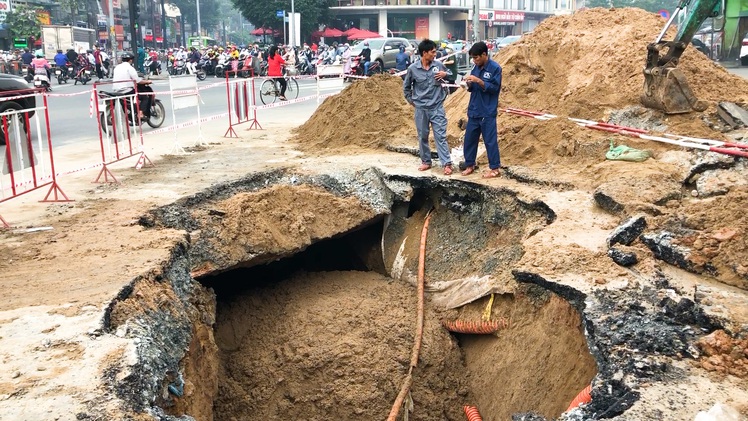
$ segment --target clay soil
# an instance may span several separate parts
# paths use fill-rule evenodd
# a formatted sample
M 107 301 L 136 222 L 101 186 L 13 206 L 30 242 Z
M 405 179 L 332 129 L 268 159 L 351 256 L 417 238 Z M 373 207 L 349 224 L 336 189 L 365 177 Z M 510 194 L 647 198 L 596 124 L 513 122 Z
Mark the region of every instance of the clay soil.
M 706 294 L 703 305 L 722 317 L 727 328 L 699 342 L 702 356 L 680 366 L 689 378 L 687 389 L 649 388 L 631 419 L 649 419 L 673 395 L 710 397 L 709 405 L 682 404 L 671 419 L 693 419 L 696 411 L 708 409 L 717 397 L 735 396 L 729 404 L 748 415 L 745 397 L 748 354 L 744 338 L 748 317 L 747 218 L 748 189 L 740 162 L 717 174 L 711 197 L 700 197 L 693 182 L 685 183 L 690 169 L 703 156 L 679 147 L 584 129 L 565 117 L 601 120 L 686 136 L 728 140 L 715 111 L 718 100 L 748 104 L 748 83 L 689 48 L 680 64 L 696 95 L 710 104 L 706 112 L 671 117 L 638 107 L 646 48 L 665 24 L 657 15 L 637 9 L 589 9 L 570 15 L 549 18 L 523 39 L 494 57 L 505 69 L 500 106 L 522 108 L 559 116 L 547 121 L 499 113 L 498 122 L 504 176 L 487 182 L 476 175 L 461 180 L 514 191 L 520 196 L 539 198 L 556 212 L 557 220 L 542 231 L 528 229 L 515 267 L 541 273 L 545 278 L 590 293 L 596 289 L 638 289 L 640 276 L 669 273 L 681 289 Z M 123 184 L 92 186 L 89 179 L 69 182 L 78 199 L 75 203 L 41 205 L 29 199 L 2 213 L 15 227 L 0 236 L 0 419 L 87 419 L 76 416 L 94 404 L 102 411 L 102 419 L 151 419 L 146 415 L 120 412 L 123 407 L 101 381 L 112 361 L 134 358 L 125 338 L 100 332 L 102 312 L 133 277 L 154 275 L 174 247 L 191 239 L 182 229 L 146 229 L 137 222 L 150 209 L 257 170 L 290 169 L 301 174 L 321 174 L 376 166 L 387 173 L 441 177 L 439 172 L 417 173 L 417 158 L 385 151 L 387 145 L 416 146 L 411 108 L 403 101 L 401 79 L 381 76 L 353 84 L 328 100 L 290 135 L 285 121 L 267 125 L 263 133 L 243 131 L 241 141 L 223 140 L 223 128 L 207 134 L 215 140 L 204 150 L 185 156 L 166 155 L 142 171 L 118 168 Z M 318 387 L 319 402 L 338 418 L 351 419 L 349 408 L 337 406 L 333 396 L 350 392 L 351 383 L 336 383 L 337 379 L 381 378 L 376 362 L 354 374 L 336 366 L 334 358 L 355 358 L 363 350 L 346 325 L 325 325 L 332 308 L 340 302 L 350 324 L 361 324 L 360 314 L 374 315 L 370 334 L 386 342 L 399 355 L 407 355 L 407 347 L 381 325 L 387 315 L 398 327 L 411 326 L 412 290 L 408 285 L 386 286 L 404 295 L 379 296 L 384 279 L 372 274 L 332 274 L 323 289 L 310 286 L 318 275 L 299 275 L 282 286 L 298 300 L 263 308 L 281 294 L 258 291 L 252 316 L 259 321 L 275 316 L 275 324 L 255 322 L 259 328 L 238 342 L 230 333 L 216 332 L 216 343 L 237 353 L 248 343 L 275 334 L 249 357 L 231 362 L 232 376 L 253 378 L 257 370 L 264 374 L 251 391 L 236 390 L 236 379 L 226 374 L 221 387 L 235 394 L 246 393 L 246 400 L 219 403 L 229 410 L 258 411 L 262 419 L 282 419 L 256 401 L 274 396 L 290 402 L 297 393 L 285 385 L 294 380 Z M 282 201 L 263 194 L 236 198 L 228 227 L 265 242 L 259 245 L 292 252 L 330 234 L 329 220 L 367 214 L 346 199 L 306 200 L 293 191 L 282 191 Z M 627 216 L 646 215 L 650 230 L 669 229 L 681 234 L 675 241 L 694 250 L 691 261 L 712 269 L 687 273 L 655 258 L 639 241 L 631 246 L 641 260 L 631 271 L 617 266 L 606 255 L 605 239 Z M 459 376 L 462 362 L 449 337 L 437 330 L 433 313 L 427 321 L 431 341 L 440 342 L 448 354 L 427 354 L 444 374 L 436 388 L 453 389 L 458 397 L 424 419 L 461 419 L 457 401 L 469 395 Z M 451 146 L 460 146 L 459 120 L 465 118 L 468 93 L 458 91 L 446 100 Z M 611 142 L 651 151 L 653 157 L 640 163 L 604 160 Z M 137 295 L 147 308 L 121 307 L 116 323 L 128 324 L 128 316 L 167 304 L 167 300 L 144 296 L 160 294 L 158 285 Z M 622 207 L 615 211 L 601 209 L 591 198 L 596 191 L 609 192 Z M 329 353 L 321 359 L 332 366 L 321 379 L 302 353 Z M 353 393 L 361 398 L 395 388 L 359 383 Z M 320 332 L 314 342 L 296 344 L 293 329 Z M 554 301 L 564 324 L 583 331 L 569 310 Z M 190 348 L 200 348 L 214 339 L 211 332 L 203 332 Z M 542 396 L 547 390 L 536 388 L 521 391 L 528 396 Z M 282 374 L 273 370 L 279 361 L 289 365 Z M 560 409 L 548 407 L 547 415 L 555 417 Z M 536 336 L 553 336 L 537 326 Z M 510 174 L 530 175 L 530 183 Z M 53 227 L 43 231 L 28 231 L 29 227 Z M 212 268 L 197 267 L 196 276 Z M 248 155 L 258 166 L 248 168 Z M 354 276 L 362 286 L 350 286 Z M 231 421 L 230 414 L 214 417 Z M 314 419 L 302 413 L 295 419 Z M 221 240 L 232 241 L 229 231 Z

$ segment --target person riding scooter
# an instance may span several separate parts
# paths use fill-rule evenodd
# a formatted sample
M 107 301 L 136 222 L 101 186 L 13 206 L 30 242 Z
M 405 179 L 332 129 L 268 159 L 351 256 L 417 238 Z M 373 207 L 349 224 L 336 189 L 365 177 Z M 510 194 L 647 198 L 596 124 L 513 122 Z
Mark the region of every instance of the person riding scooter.
M 361 52 L 356 57 L 361 57 L 361 61 L 363 62 L 364 67 L 364 71 L 363 75 L 368 76 L 369 69 L 371 60 L 371 51 L 368 41 L 363 42 L 364 47 Z
M 139 118 L 150 118 L 151 105 L 151 96 L 147 93 L 152 93 L 153 89 L 149 86 L 153 81 L 141 79 L 133 66 L 135 56 L 129 52 L 124 52 L 121 58 L 122 62 L 115 67 L 113 71 L 113 82 L 112 89 L 119 94 L 128 95 L 136 92 L 132 82 L 136 82 L 140 112 Z

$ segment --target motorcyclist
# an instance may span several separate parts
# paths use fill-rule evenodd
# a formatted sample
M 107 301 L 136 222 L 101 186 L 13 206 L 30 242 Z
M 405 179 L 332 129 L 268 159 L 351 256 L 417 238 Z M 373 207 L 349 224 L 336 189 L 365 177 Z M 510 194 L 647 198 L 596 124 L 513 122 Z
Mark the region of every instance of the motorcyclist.
M 410 55 L 406 51 L 404 44 L 399 47 L 399 52 L 396 56 L 396 68 L 398 72 L 407 70 L 408 67 L 411 63 Z
M 146 93 L 153 93 L 153 89 L 149 86 L 153 81 L 141 79 L 138 75 L 136 69 L 132 66 L 136 56 L 129 52 L 124 52 L 121 58 L 122 62 L 115 67 L 113 73 L 113 82 L 112 89 L 116 92 L 126 95 L 132 94 L 136 92 L 132 82 L 136 82 L 140 112 L 139 118 L 149 118 L 151 109 L 151 96 Z
M 149 72 L 155 75 L 159 74 L 160 67 L 160 63 L 158 54 L 155 49 L 149 49 L 148 55 L 151 61 L 149 68 Z
M 197 64 L 200 60 L 201 56 L 200 52 L 194 47 L 190 47 L 190 53 L 188 57 L 188 62 L 187 67 L 190 74 L 195 74 L 197 71 Z
M 368 41 L 363 42 L 363 48 L 361 52 L 356 56 L 361 58 L 364 66 L 364 76 L 367 76 L 370 64 L 371 58 L 371 51 Z
M 54 57 L 54 61 L 56 66 L 62 73 L 62 74 L 66 74 L 67 72 L 67 67 L 68 59 L 67 55 L 65 55 L 61 49 L 59 49 Z
M 21 55 L 21 59 L 24 65 L 30 65 L 33 59 L 34 59 L 34 55 L 28 50 L 30 49 L 24 49 L 24 53 Z
M 78 58 L 78 54 L 72 47 L 67 50 L 66 57 L 67 55 L 67 60 L 75 66 L 76 63 Z
M 35 75 L 44 75 L 47 77 L 47 81 L 49 82 L 50 72 L 50 66 L 47 60 L 43 57 L 43 53 L 37 51 L 36 57 L 30 64 L 33 69 Z

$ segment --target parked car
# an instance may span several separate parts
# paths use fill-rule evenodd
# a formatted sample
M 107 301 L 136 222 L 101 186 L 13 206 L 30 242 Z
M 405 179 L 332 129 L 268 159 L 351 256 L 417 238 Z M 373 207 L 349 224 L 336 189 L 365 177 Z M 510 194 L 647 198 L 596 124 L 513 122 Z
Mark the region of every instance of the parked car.
M 364 47 L 364 43 L 368 41 L 371 52 L 371 60 L 380 62 L 381 67 L 384 71 L 396 67 L 396 57 L 399 52 L 400 46 L 405 46 L 407 52 L 413 53 L 414 49 L 408 40 L 404 38 L 392 37 L 394 38 L 372 38 L 366 39 L 352 47 L 351 54 L 353 56 L 360 54 Z
M 8 74 L 0 74 L 0 97 L 7 97 L 27 94 L 37 92 L 21 77 Z M 36 99 L 33 95 L 29 97 L 4 101 L 0 101 L 0 114 L 7 111 L 27 109 L 36 107 Z M 0 145 L 5 145 L 5 134 L 0 126 Z M 32 110 L 29 114 L 29 118 L 33 117 L 34 113 Z
M 500 50 L 511 44 L 520 40 L 521 39 L 521 35 L 510 35 L 512 36 L 507 36 L 501 39 L 498 43 L 496 47 L 497 50 Z

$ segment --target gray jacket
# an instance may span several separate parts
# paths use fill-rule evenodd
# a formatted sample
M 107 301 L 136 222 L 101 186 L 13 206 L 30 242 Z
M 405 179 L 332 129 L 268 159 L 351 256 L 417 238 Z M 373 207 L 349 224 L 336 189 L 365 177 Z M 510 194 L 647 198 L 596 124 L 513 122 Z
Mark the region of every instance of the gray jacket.
M 442 81 L 435 79 L 434 75 L 438 72 L 443 71 L 450 75 L 452 73 L 439 61 L 433 61 L 428 69 L 423 68 L 421 60 L 419 59 L 409 66 L 403 84 L 403 90 L 406 100 L 419 108 L 432 108 L 441 105 L 446 97 L 446 92 L 441 86 L 442 83 L 446 83 L 446 79 Z

